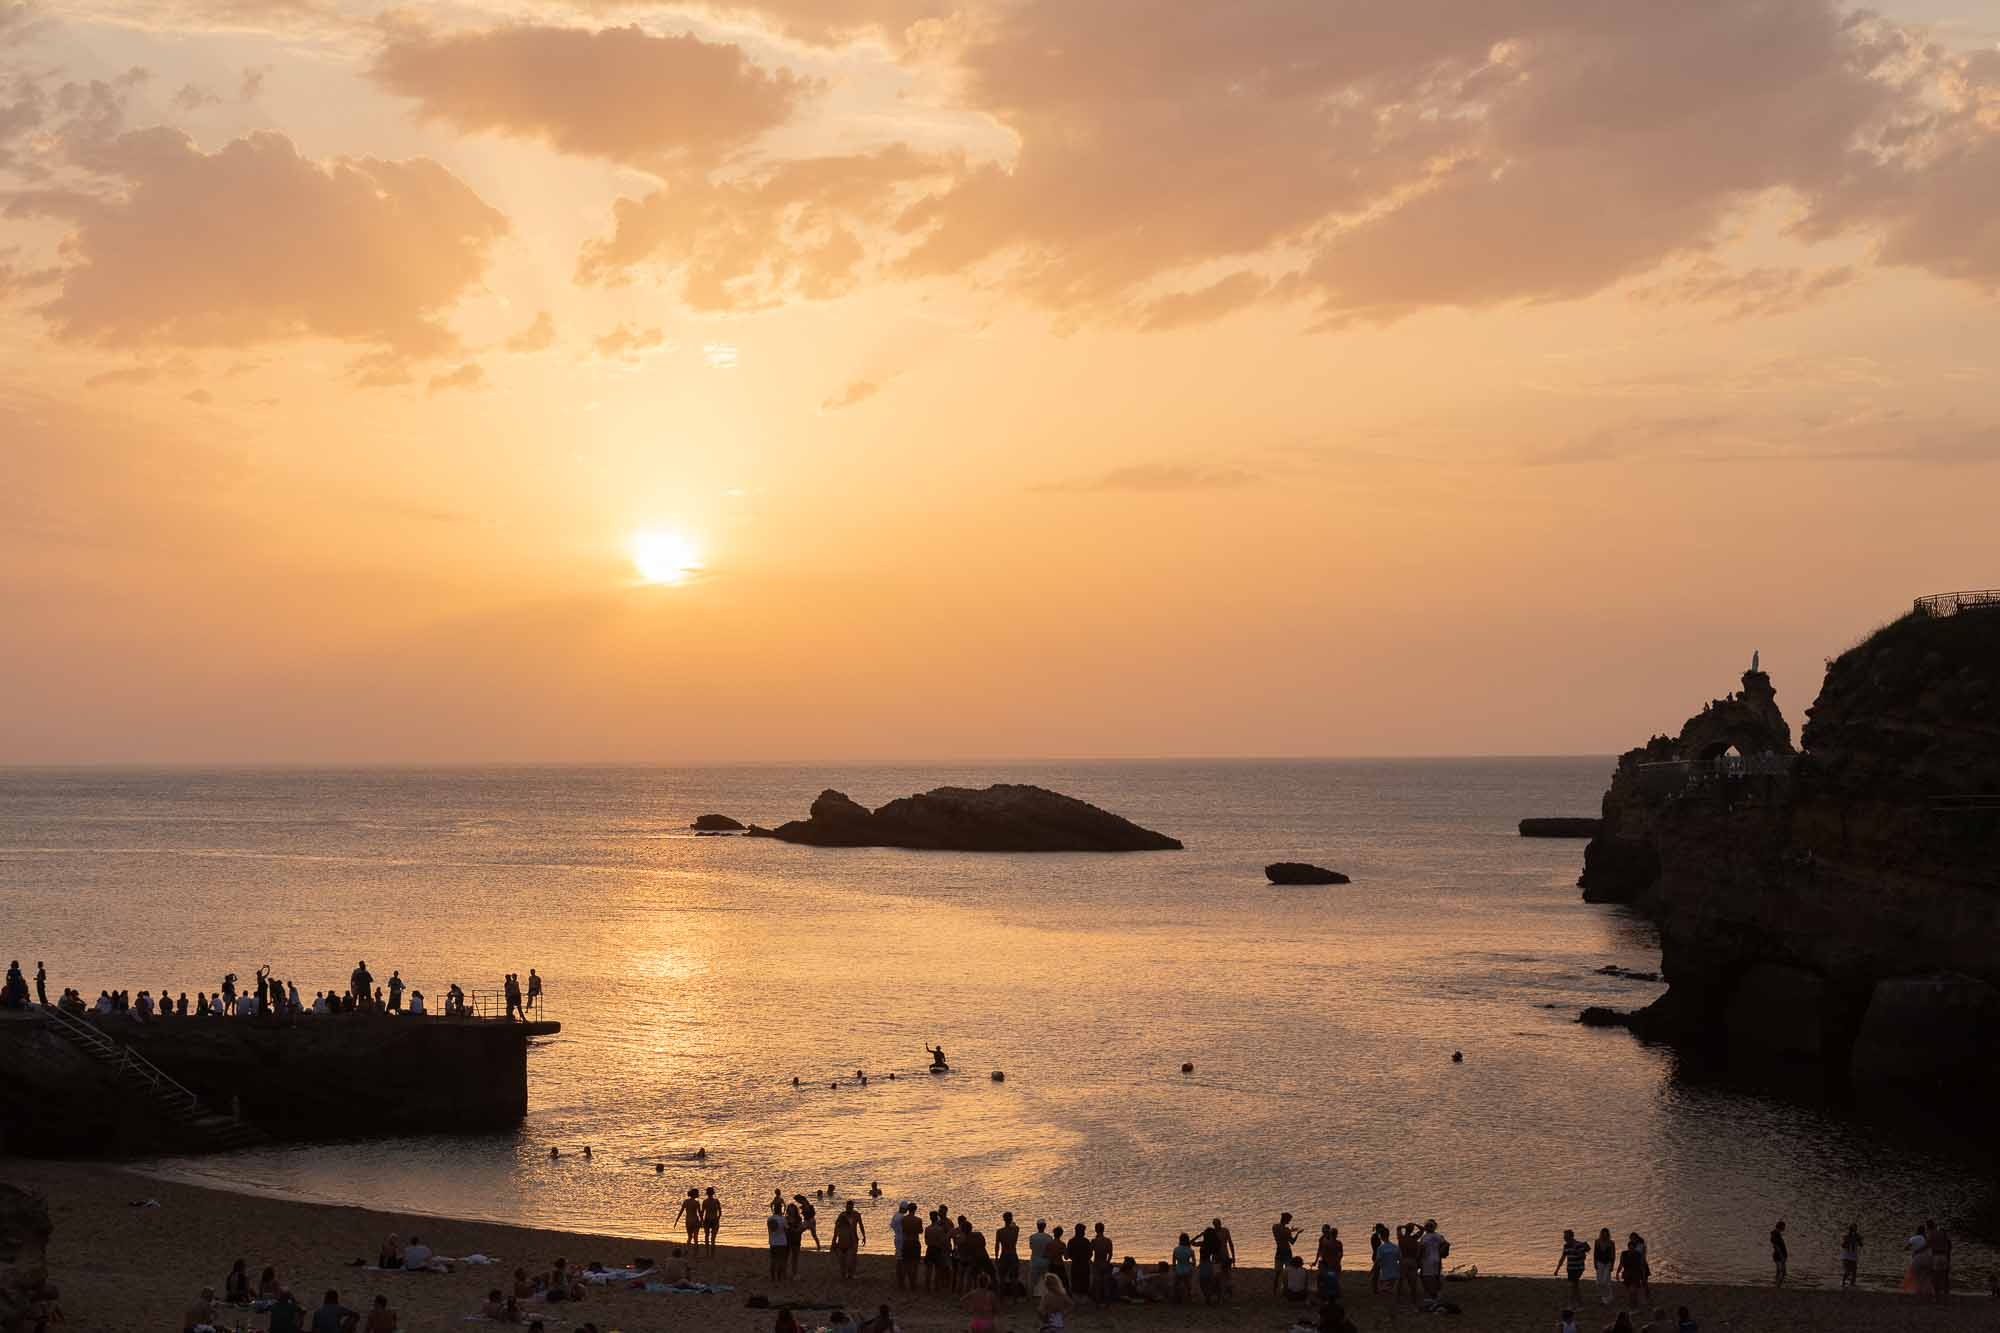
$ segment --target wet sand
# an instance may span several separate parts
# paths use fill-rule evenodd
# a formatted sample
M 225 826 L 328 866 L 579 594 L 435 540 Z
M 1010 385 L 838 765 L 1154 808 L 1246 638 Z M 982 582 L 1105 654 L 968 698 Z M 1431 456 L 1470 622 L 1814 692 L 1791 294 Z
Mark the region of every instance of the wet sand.
M 245 1258 L 253 1279 L 269 1263 L 309 1309 L 332 1287 L 349 1307 L 365 1310 L 377 1293 L 387 1295 L 405 1333 L 500 1327 L 474 1320 L 487 1289 L 508 1284 L 515 1266 L 541 1272 L 559 1255 L 576 1267 L 595 1261 L 618 1266 L 640 1255 L 664 1257 L 672 1247 L 653 1241 L 411 1217 L 358 1209 L 240 1195 L 148 1178 L 107 1166 L 0 1159 L 0 1179 L 46 1195 L 55 1226 L 48 1267 L 75 1333 L 177 1330 L 187 1305 L 205 1284 L 219 1289 L 233 1260 Z M 594 1289 L 584 1304 L 531 1307 L 556 1333 L 593 1320 L 602 1330 L 742 1333 L 773 1328 L 774 1313 L 744 1308 L 750 1294 L 870 1312 L 888 1302 L 906 1333 L 965 1329 L 967 1321 L 950 1298 L 897 1293 L 881 1238 L 872 1237 L 855 1283 L 840 1283 L 826 1254 L 805 1251 L 797 1279 L 774 1292 L 767 1282 L 764 1250 L 725 1246 L 695 1265 L 697 1279 L 733 1284 L 735 1294 L 708 1296 Z M 1688 1304 L 1703 1330 L 1853 1330 L 1857 1333 L 1913 1333 L 1917 1330 L 2000 1329 L 2000 1303 L 1964 1294 L 1941 1306 L 1886 1292 L 1663 1283 L 1654 1295 L 1665 1308 Z M 1349 1312 L 1361 1330 L 1441 1327 L 1466 1333 L 1551 1331 L 1567 1296 L 1566 1284 L 1546 1279 L 1485 1277 L 1446 1285 L 1445 1295 L 1463 1308 L 1462 1318 L 1420 1315 L 1364 1294 L 1365 1276 L 1348 1275 Z M 1069 1327 L 1082 1330 L 1189 1329 L 1278 1333 L 1291 1325 L 1297 1309 L 1269 1295 L 1270 1269 L 1239 1269 L 1235 1303 L 1223 1307 L 1123 1306 L 1073 1315 Z M 372 1263 L 384 1236 L 419 1234 L 442 1255 L 484 1253 L 502 1262 L 443 1275 L 366 1272 L 348 1266 L 357 1256 Z M 1017 1306 L 998 1321 L 1002 1333 L 1034 1333 L 1035 1315 Z M 1577 1322 L 1588 1333 L 1610 1325 L 1612 1314 L 1588 1298 Z M 229 1324 L 262 1330 L 264 1316 L 230 1310 Z M 799 1314 L 808 1331 L 824 1323 L 824 1314 Z M 830 1236 L 831 1205 L 822 1212 L 821 1235 Z M 159 1208 L 132 1208 L 142 1198 L 158 1199 Z

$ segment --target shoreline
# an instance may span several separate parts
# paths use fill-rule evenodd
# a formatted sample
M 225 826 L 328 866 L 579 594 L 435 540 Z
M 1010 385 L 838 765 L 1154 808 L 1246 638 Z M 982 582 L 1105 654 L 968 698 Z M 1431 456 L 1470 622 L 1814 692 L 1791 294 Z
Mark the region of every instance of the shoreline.
M 339 1289 L 345 1304 L 362 1309 L 378 1292 L 388 1296 L 408 1333 L 457 1325 L 477 1311 L 487 1289 L 507 1284 L 516 1265 L 539 1273 L 559 1255 L 576 1267 L 596 1261 L 615 1267 L 642 1255 L 666 1258 L 670 1241 L 411 1215 L 196 1185 L 121 1165 L 0 1158 L 0 1180 L 46 1195 L 54 1225 L 48 1265 L 72 1329 L 121 1333 L 130 1329 L 178 1327 L 181 1314 L 202 1286 L 218 1286 L 233 1259 L 245 1258 L 253 1277 L 268 1262 L 309 1306 L 328 1288 Z M 767 1285 L 764 1248 L 728 1244 L 695 1260 L 695 1277 L 734 1285 L 732 1294 L 702 1296 L 605 1289 L 576 1306 L 533 1307 L 532 1313 L 561 1316 L 551 1331 L 590 1321 L 626 1332 L 707 1329 L 746 1333 L 773 1327 L 772 1311 L 744 1308 L 751 1293 L 869 1312 L 888 1302 L 906 1333 L 963 1329 L 955 1298 L 897 1292 L 880 1238 L 872 1236 L 854 1283 L 839 1283 L 827 1255 L 806 1249 L 796 1278 L 776 1289 Z M 1703 1329 L 1851 1329 L 1863 1333 L 1986 1327 L 1994 1306 L 1963 1291 L 1942 1306 L 1881 1289 L 1673 1282 L 1655 1286 L 1652 1300 L 1669 1314 L 1686 1303 Z M 1251 1264 L 1239 1267 L 1236 1300 L 1219 1307 L 1157 1305 L 1085 1309 L 1071 1319 L 1072 1328 L 1152 1327 L 1258 1331 L 1284 1329 L 1301 1308 L 1270 1296 L 1270 1269 Z M 1553 1278 L 1484 1275 L 1446 1284 L 1443 1294 L 1465 1312 L 1452 1326 L 1464 1330 L 1549 1328 L 1568 1300 L 1567 1284 Z M 356 1257 L 369 1260 L 389 1232 L 421 1235 L 442 1254 L 491 1254 L 500 1262 L 440 1275 L 371 1272 L 350 1266 Z M 1350 1317 L 1362 1330 L 1394 1327 L 1414 1313 L 1367 1294 L 1365 1272 L 1348 1271 L 1344 1280 Z M 1624 1301 L 1604 1309 L 1587 1281 L 1577 1323 L 1585 1331 L 1607 1326 Z M 1037 1321 L 1018 1303 L 1001 1315 L 1000 1329 L 1031 1333 Z M 132 1207 L 142 1198 L 159 1199 L 160 1208 Z M 245 1311 L 245 1329 L 264 1327 Z M 822 1237 L 831 1236 L 830 1217 L 822 1216 Z

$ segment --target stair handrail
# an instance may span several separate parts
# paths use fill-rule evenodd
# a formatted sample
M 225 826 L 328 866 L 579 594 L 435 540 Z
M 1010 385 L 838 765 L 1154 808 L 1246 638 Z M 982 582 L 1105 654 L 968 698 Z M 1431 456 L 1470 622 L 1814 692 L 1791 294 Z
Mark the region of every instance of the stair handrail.
M 45 1017 L 51 1016 L 74 1036 L 80 1036 L 96 1045 L 105 1053 L 120 1052 L 117 1071 L 130 1070 L 147 1081 L 157 1090 L 164 1089 L 178 1099 L 185 1099 L 191 1111 L 200 1108 L 200 1100 L 197 1095 L 159 1068 L 129 1044 L 120 1042 L 95 1027 L 55 1006 L 45 1006 L 40 1011 Z

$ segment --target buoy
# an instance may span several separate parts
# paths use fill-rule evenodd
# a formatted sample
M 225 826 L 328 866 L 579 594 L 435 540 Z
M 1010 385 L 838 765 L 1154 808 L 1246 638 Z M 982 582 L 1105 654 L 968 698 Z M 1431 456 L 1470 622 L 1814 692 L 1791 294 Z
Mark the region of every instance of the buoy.
M 1454 1051 L 1452 1058 L 1453 1063 L 1462 1063 L 1464 1058 L 1461 1051 Z
M 1194 1070 L 1194 1066 L 1192 1062 L 1184 1062 L 1180 1069 L 1183 1074 L 1191 1074 Z
M 1004 1082 L 1005 1078 L 1004 1071 L 996 1070 L 991 1073 L 991 1080 L 997 1083 Z
M 655 1163 L 656 1175 L 660 1175 L 664 1173 L 664 1163 Z

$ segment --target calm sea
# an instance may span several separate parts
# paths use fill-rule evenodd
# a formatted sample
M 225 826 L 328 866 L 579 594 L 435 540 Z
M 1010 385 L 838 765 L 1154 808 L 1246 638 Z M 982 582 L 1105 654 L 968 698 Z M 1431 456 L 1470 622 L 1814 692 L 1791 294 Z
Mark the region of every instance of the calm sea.
M 1056 1223 L 1105 1220 L 1123 1250 L 1162 1258 L 1175 1233 L 1221 1213 L 1253 1257 L 1280 1209 L 1358 1242 L 1372 1222 L 1436 1217 L 1453 1240 L 1453 1261 L 1502 1272 L 1548 1272 L 1564 1226 L 1646 1233 L 1657 1270 L 1670 1277 L 1764 1277 L 1769 1225 L 1788 1218 L 1795 1279 L 1833 1280 L 1839 1234 L 1858 1219 L 1878 1278 L 1899 1270 L 1900 1237 L 1925 1215 L 1959 1219 L 1963 1257 L 1984 1270 L 1992 1168 L 1959 1143 L 1696 1077 L 1666 1051 L 1572 1022 L 1583 1005 L 1644 1003 L 1659 987 L 1596 975 L 1602 965 L 1657 968 L 1656 938 L 1645 923 L 1577 900 L 1581 844 L 1516 837 L 1520 816 L 1593 813 L 1611 761 L 1580 759 L 414 771 L 0 772 L 0 952 L 47 963 L 53 984 L 194 992 L 268 961 L 306 993 L 341 984 L 359 957 L 440 997 L 448 980 L 483 989 L 535 966 L 564 1032 L 530 1054 L 531 1115 L 518 1134 L 291 1147 L 160 1165 L 201 1182 L 393 1209 L 662 1236 L 685 1188 L 715 1186 L 727 1201 L 726 1234 L 761 1244 L 761 1201 L 832 1184 L 844 1199 L 878 1180 L 888 1199 L 867 1208 L 872 1233 L 891 1199 L 944 1200 L 990 1228 L 1003 1208 Z M 1184 853 L 1014 856 L 800 848 L 763 840 L 688 837 L 687 822 L 708 810 L 775 824 L 833 785 L 870 804 L 940 784 L 1039 781 L 1184 839 Z M 1347 888 L 1273 889 L 1260 868 L 1274 859 L 1316 860 L 1353 876 Z M 926 1043 L 942 1043 L 961 1075 L 923 1077 Z

